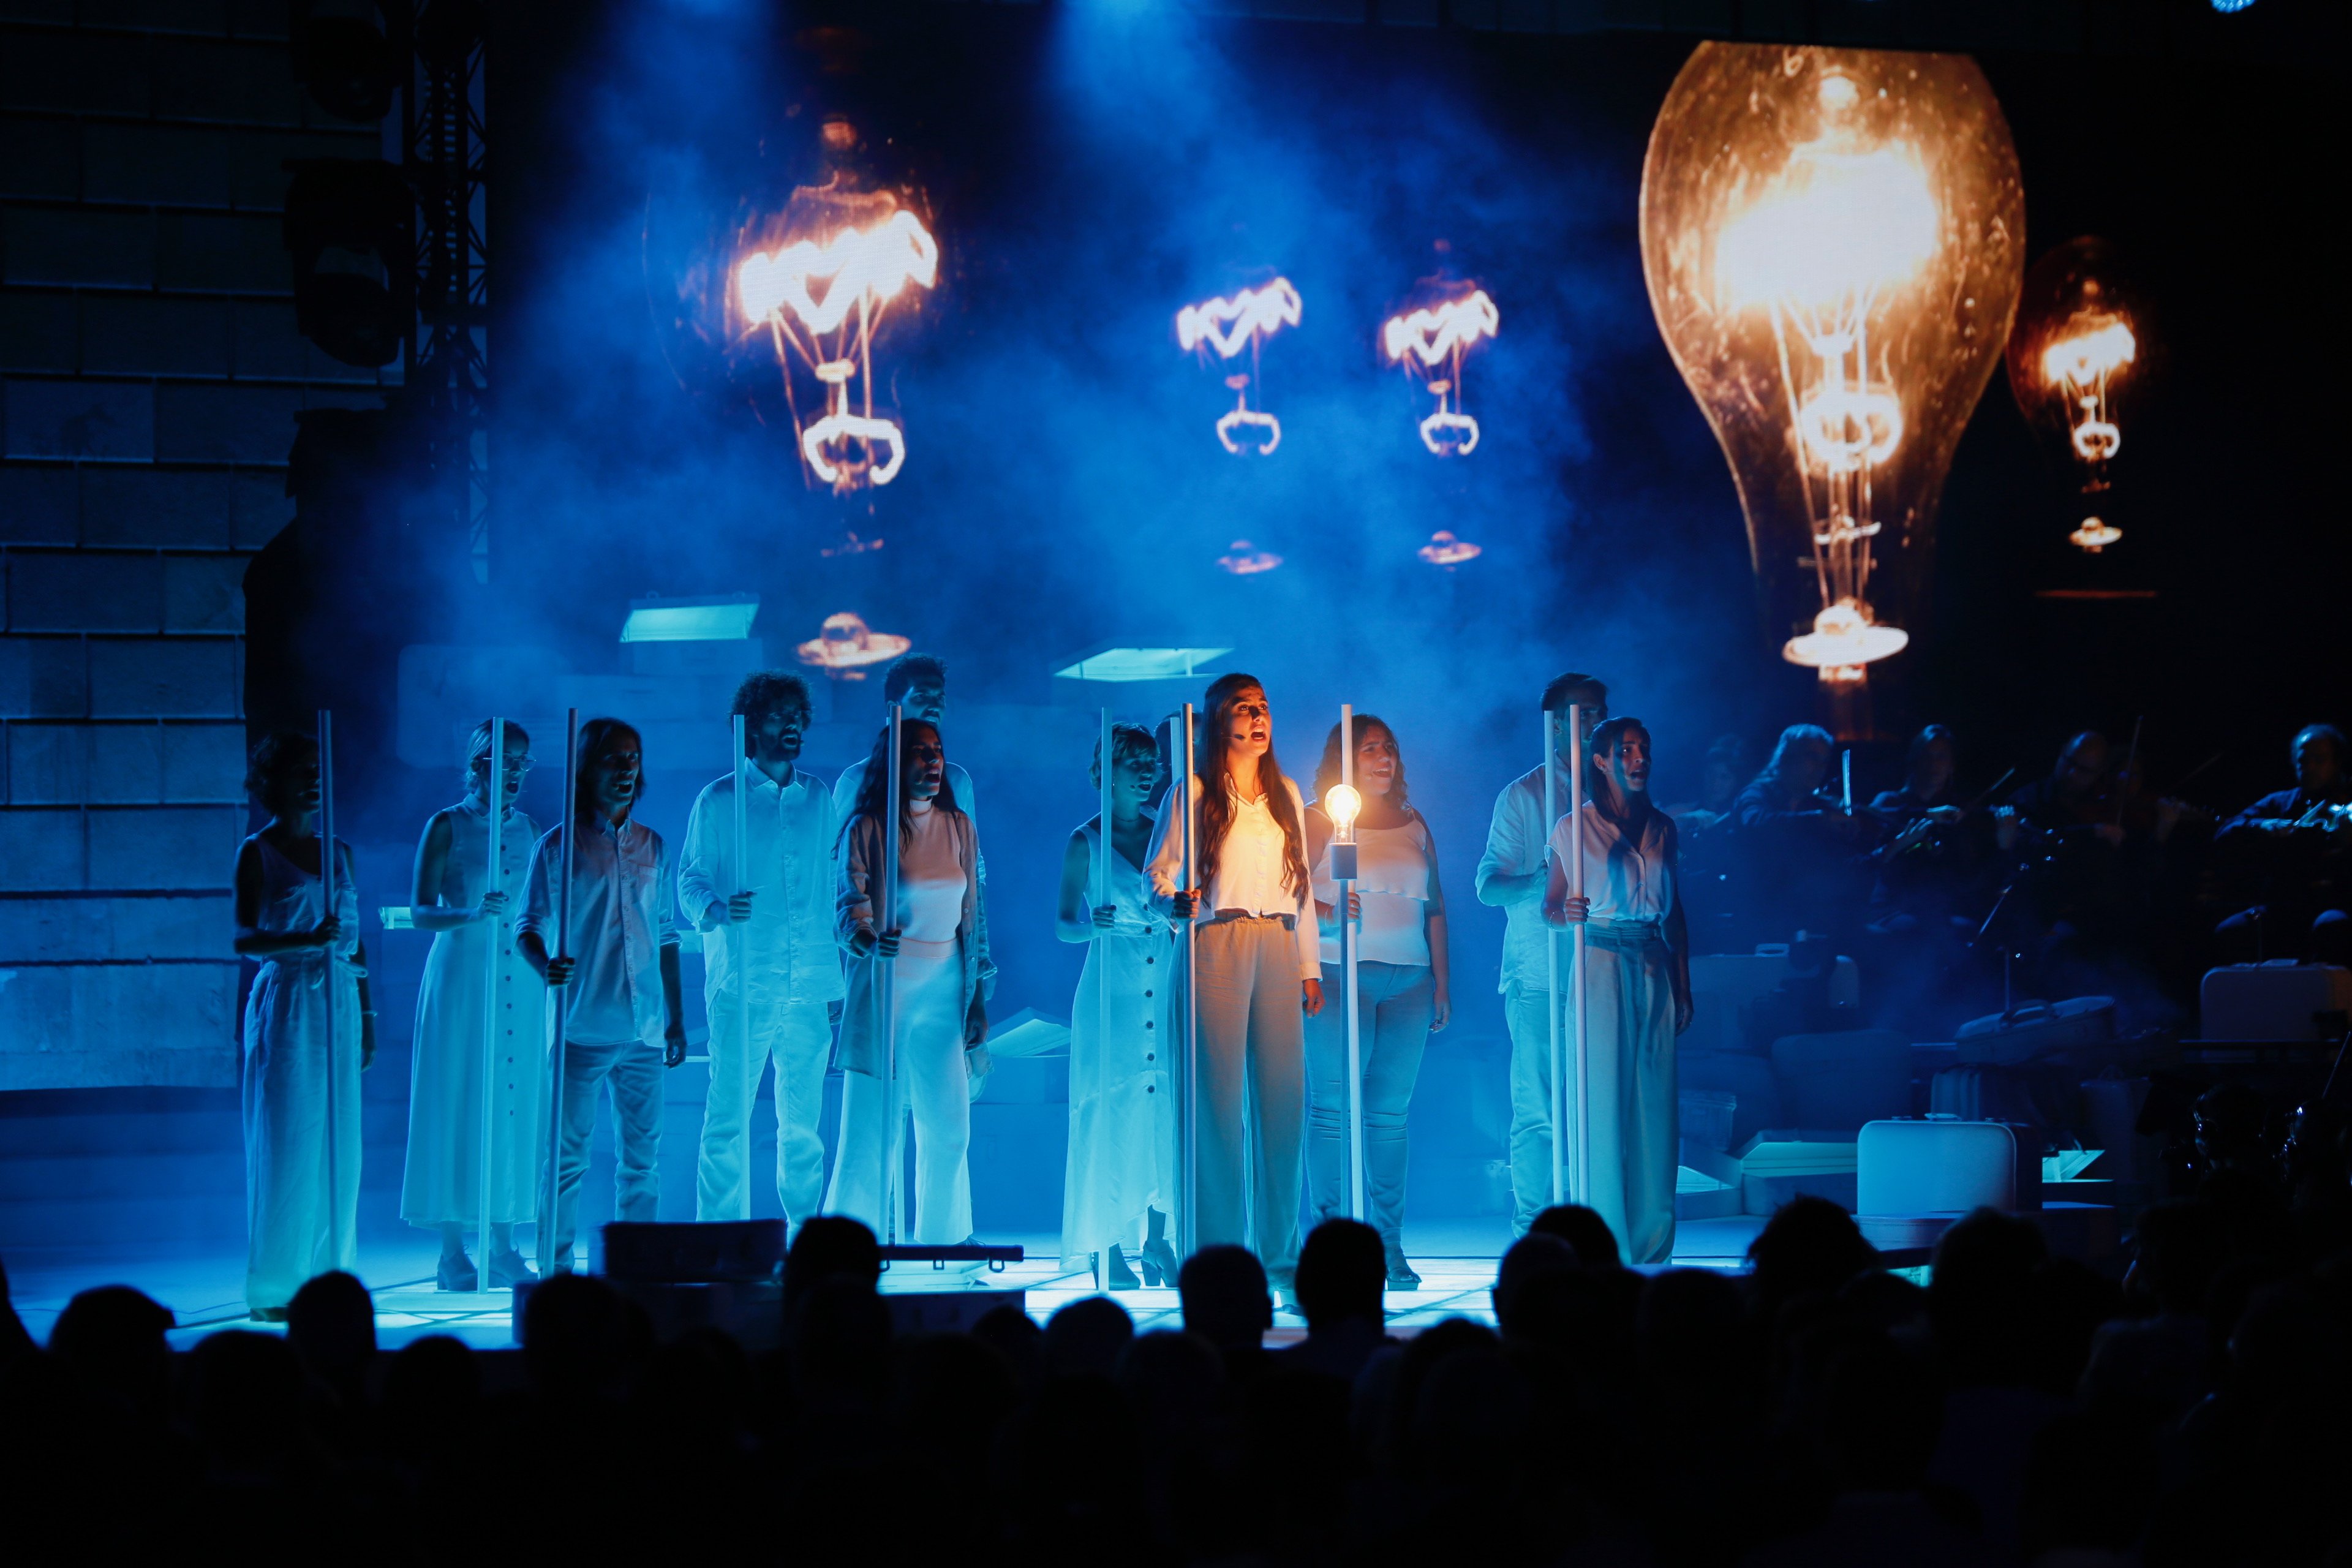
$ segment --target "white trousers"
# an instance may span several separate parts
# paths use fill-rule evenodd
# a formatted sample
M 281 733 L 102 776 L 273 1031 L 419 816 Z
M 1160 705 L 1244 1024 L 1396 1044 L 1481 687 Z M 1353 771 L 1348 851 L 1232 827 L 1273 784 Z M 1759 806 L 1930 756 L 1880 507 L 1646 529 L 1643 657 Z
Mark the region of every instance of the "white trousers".
M 751 1218 L 751 1117 L 761 1079 L 772 1060 L 775 1070 L 774 1106 L 777 1127 L 776 1191 L 789 1226 L 795 1228 L 817 1211 L 823 1195 L 824 1154 L 819 1123 L 831 1035 L 825 1004 L 792 1000 L 752 1003 L 746 1020 L 735 994 L 709 999 L 709 1079 L 698 1167 L 697 1220 L 738 1221 Z
M 939 1246 L 963 1242 L 973 1234 L 969 1163 L 970 1089 L 964 1052 L 962 961 L 953 942 L 934 944 L 946 950 L 939 955 L 919 953 L 908 942 L 896 962 L 897 1106 L 887 1077 L 844 1071 L 842 1135 L 825 1211 L 859 1219 L 888 1241 L 885 1173 L 902 1169 L 907 1117 L 912 1115 L 916 1145 L 915 1215 L 911 1229 L 901 1229 L 901 1239 Z
M 615 1137 L 615 1218 L 625 1223 L 652 1222 L 657 1218 L 659 1189 L 657 1165 L 663 1098 L 664 1048 L 659 1043 L 592 1044 L 572 1041 L 566 1045 L 557 1112 L 561 1119 L 556 1206 L 548 1257 L 558 1268 L 569 1268 L 573 1256 L 578 1200 L 588 1165 L 599 1086 L 609 1084 Z

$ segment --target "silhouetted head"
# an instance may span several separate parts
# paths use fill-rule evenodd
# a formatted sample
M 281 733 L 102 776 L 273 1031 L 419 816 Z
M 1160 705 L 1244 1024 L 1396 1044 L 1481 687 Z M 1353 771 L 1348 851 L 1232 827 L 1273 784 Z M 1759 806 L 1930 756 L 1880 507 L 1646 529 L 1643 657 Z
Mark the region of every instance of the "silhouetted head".
M 587 1275 L 561 1273 L 536 1285 L 526 1299 L 522 1329 L 523 1363 L 533 1385 L 542 1395 L 569 1402 L 613 1394 L 651 1350 L 651 1329 L 643 1312 L 602 1279 Z
M 2300 788 L 2313 795 L 2332 795 L 2344 781 L 2347 758 L 2347 738 L 2342 731 L 2331 724 L 2318 723 L 2306 726 L 2294 736 L 2291 749 L 2291 760 Z
M 366 1367 L 377 1351 L 373 1301 L 362 1282 L 347 1272 L 332 1271 L 313 1278 L 299 1289 L 289 1305 L 287 1319 L 288 1339 L 310 1373 L 349 1397 L 362 1393 Z
M 1769 1330 L 1786 1303 L 1801 1296 L 1832 1294 L 1855 1274 L 1876 1264 L 1877 1253 L 1863 1237 L 1852 1215 L 1827 1199 L 1802 1194 L 1778 1208 L 1748 1249 L 1754 1304 Z
M 1273 1306 L 1266 1276 L 1258 1258 L 1243 1247 L 1218 1244 L 1202 1248 L 1183 1262 L 1178 1278 L 1184 1328 L 1199 1333 L 1225 1353 L 1262 1348 L 1264 1333 L 1273 1326 Z
M 2037 1328 L 2036 1274 L 2049 1257 L 2041 1229 L 2027 1219 L 1980 1207 L 1950 1226 L 1937 1242 L 1928 1288 L 1929 1319 L 1947 1364 L 1961 1381 L 2006 1384 L 2028 1380 Z
M 1580 1263 L 1588 1267 L 1618 1268 L 1622 1260 L 1617 1241 L 1601 1215 L 1584 1205 L 1555 1205 L 1541 1210 L 1530 1224 L 1530 1233 L 1550 1234 L 1570 1244 Z
M 1297 1300 L 1312 1333 L 1328 1333 L 1350 1318 L 1365 1321 L 1376 1329 L 1384 1321 L 1383 1293 L 1386 1283 L 1386 1258 L 1381 1237 L 1372 1227 L 1349 1218 L 1332 1218 L 1317 1226 L 1301 1247 L 1296 1278 Z
M 1120 1356 L 1134 1337 L 1133 1321 L 1126 1309 L 1106 1296 L 1092 1296 L 1064 1306 L 1054 1313 L 1045 1326 L 1044 1342 L 1045 1368 L 1052 1376 L 1112 1375 Z
M 877 1288 L 882 1270 L 878 1242 L 869 1227 L 848 1216 L 819 1215 L 803 1222 L 793 1238 L 783 1267 L 782 1293 L 788 1329 L 797 1305 L 821 1280 L 840 1275 L 863 1283 L 868 1289 Z
M 1533 1287 L 1542 1279 L 1571 1277 L 1582 1271 L 1578 1251 L 1557 1235 L 1533 1229 L 1517 1241 L 1504 1253 L 1491 1296 L 1498 1325 L 1506 1337 L 1518 1337 L 1528 1330 L 1524 1310 Z
M 172 1362 L 166 1334 L 175 1326 L 173 1312 L 134 1289 L 118 1284 L 84 1290 L 72 1298 L 51 1330 L 47 1351 L 68 1370 L 81 1389 L 135 1415 L 158 1417 L 169 1405 Z

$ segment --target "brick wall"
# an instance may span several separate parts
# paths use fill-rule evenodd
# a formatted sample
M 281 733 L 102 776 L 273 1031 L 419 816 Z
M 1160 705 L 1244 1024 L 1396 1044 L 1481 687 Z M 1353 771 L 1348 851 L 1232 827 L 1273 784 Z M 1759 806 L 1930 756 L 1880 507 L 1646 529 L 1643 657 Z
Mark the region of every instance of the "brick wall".
M 298 335 L 278 217 L 289 158 L 380 156 L 381 130 L 326 117 L 292 79 L 284 0 L 0 0 L 0 1089 L 236 1082 L 236 964 L 230 952 L 229 868 L 247 819 L 242 798 L 243 570 L 290 516 L 283 483 L 296 412 L 310 406 L 380 406 L 379 374 L 332 363 Z

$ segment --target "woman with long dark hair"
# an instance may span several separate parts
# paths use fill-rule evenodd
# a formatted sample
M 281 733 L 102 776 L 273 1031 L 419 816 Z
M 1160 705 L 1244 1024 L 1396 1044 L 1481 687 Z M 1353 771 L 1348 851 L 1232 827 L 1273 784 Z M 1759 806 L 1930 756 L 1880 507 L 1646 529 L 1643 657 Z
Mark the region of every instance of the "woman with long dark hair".
M 912 1112 L 916 1143 L 915 1216 L 908 1238 L 923 1244 L 961 1244 L 973 1236 L 969 1164 L 971 1082 L 987 1071 L 985 996 L 994 982 L 978 871 L 980 851 L 971 820 L 957 805 L 940 731 L 927 721 L 903 721 L 899 755 L 891 759 L 887 724 L 877 737 L 840 840 L 836 936 L 846 955 L 847 988 L 836 1055 L 843 1070 L 842 1136 L 824 1212 L 849 1215 L 887 1237 L 886 1174 L 901 1161 L 907 1113 Z M 900 850 L 891 929 L 879 928 L 875 898 L 887 866 L 886 831 L 896 831 Z M 891 1043 L 883 1022 L 883 962 L 893 961 L 897 1085 L 891 1079 Z M 897 824 L 887 824 L 887 792 L 893 765 L 901 778 L 901 808 Z
M 1347 918 L 1356 922 L 1358 1006 L 1367 1221 L 1381 1235 L 1391 1288 L 1414 1289 L 1421 1281 L 1407 1261 L 1402 1239 L 1407 1159 L 1406 1116 L 1428 1036 L 1445 1027 L 1450 1016 L 1450 971 L 1444 905 L 1433 836 L 1425 819 L 1410 805 L 1404 766 L 1393 730 L 1381 719 L 1366 713 L 1354 719 L 1354 781 L 1362 801 L 1355 828 L 1360 868 Z M 1346 1012 L 1343 991 L 1307 1028 L 1308 1111 L 1307 1164 L 1311 1223 L 1346 1213 L 1349 1173 Z M 1328 849 L 1336 826 L 1319 805 L 1342 778 L 1340 726 L 1332 726 L 1314 780 L 1318 804 L 1306 813 L 1325 991 L 1343 987 L 1338 885 L 1331 878 Z
M 1158 907 L 1173 919 L 1196 921 L 1193 987 L 1198 1027 L 1195 1245 L 1250 1245 L 1277 1287 L 1287 1289 L 1296 1269 L 1304 1097 L 1303 1019 L 1319 1011 L 1323 998 L 1300 791 L 1282 772 L 1273 748 L 1270 707 L 1261 681 L 1235 672 L 1217 679 L 1205 695 L 1197 773 L 1160 815 L 1147 867 Z M 1180 806 L 1189 800 L 1196 851 L 1196 887 L 1183 888 Z

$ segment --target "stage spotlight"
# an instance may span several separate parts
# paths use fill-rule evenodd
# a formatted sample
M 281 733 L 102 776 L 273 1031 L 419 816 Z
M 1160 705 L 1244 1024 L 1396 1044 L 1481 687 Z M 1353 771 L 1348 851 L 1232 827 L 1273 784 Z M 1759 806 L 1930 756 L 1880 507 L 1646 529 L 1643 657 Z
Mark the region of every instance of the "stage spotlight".
M 292 174 L 280 226 L 283 242 L 292 255 L 298 330 L 340 363 L 373 369 L 396 360 L 415 324 L 415 199 L 400 171 L 381 160 L 289 160 Z
M 1252 361 L 1250 372 L 1227 374 L 1224 384 L 1236 392 L 1236 405 L 1215 423 L 1218 442 L 1230 453 L 1270 455 L 1280 446 L 1281 424 L 1272 413 L 1249 407 L 1248 388 L 1259 371 L 1259 349 L 1264 341 L 1283 327 L 1299 324 L 1304 301 L 1286 278 L 1276 278 L 1264 286 L 1242 289 L 1232 298 L 1219 297 L 1181 308 L 1175 321 L 1179 347 L 1207 359 L 1213 350 L 1217 359 L 1233 360 L 1247 349 Z M 1235 437 L 1238 431 L 1249 435 L 1249 446 Z
M 700 598 L 650 598 L 633 600 L 619 639 L 624 643 L 720 641 L 749 639 L 761 601 L 754 594 Z
M 1727 455 L 1746 511 L 1752 559 L 1784 658 L 1819 670 L 1842 731 L 1857 725 L 1866 666 L 1906 646 L 1902 624 L 1922 607 L 1938 500 L 1959 434 L 1992 372 L 2018 300 L 2024 212 L 2015 149 L 1988 81 L 1964 56 L 1706 43 L 1698 46 L 1673 85 L 1650 138 L 1641 195 L 1642 257 L 1654 313 L 1677 365 Z
M 1478 422 L 1463 411 L 1463 359 L 1473 346 L 1497 334 L 1500 314 L 1488 294 L 1467 284 L 1446 285 L 1447 293 L 1384 322 L 1381 342 L 1384 358 L 1427 382 L 1428 390 L 1439 398 L 1436 410 L 1419 423 L 1420 435 L 1426 448 L 1436 456 L 1467 455 L 1476 448 L 1482 436 Z
M 1053 672 L 1055 678 L 1087 681 L 1124 682 L 1192 679 L 1205 664 L 1232 651 L 1231 647 L 1136 647 L 1106 645 L 1073 657 Z
M 2016 323 L 2006 351 L 2009 382 L 2021 411 L 2078 474 L 2080 493 L 2092 498 L 2109 489 L 2108 467 L 2120 452 L 2133 395 L 2146 383 L 2149 352 L 2145 316 L 2109 245 L 2084 236 L 2058 247 L 2037 261 L 2025 276 Z M 2099 552 L 2123 537 L 2121 531 L 2096 518 L 2089 518 L 2068 537 L 2086 552 Z
M 317 102 L 330 113 L 344 120 L 375 121 L 388 113 L 403 77 L 403 61 L 377 23 L 374 5 L 357 0 L 292 0 L 290 41 L 296 77 Z M 433 10 L 454 9 L 452 0 L 438 0 Z
M 829 678 L 843 680 L 864 680 L 866 668 L 892 659 L 912 647 L 910 637 L 872 631 L 861 617 L 852 612 L 839 612 L 824 619 L 818 637 L 800 644 L 795 651 L 801 663 L 824 669 Z

